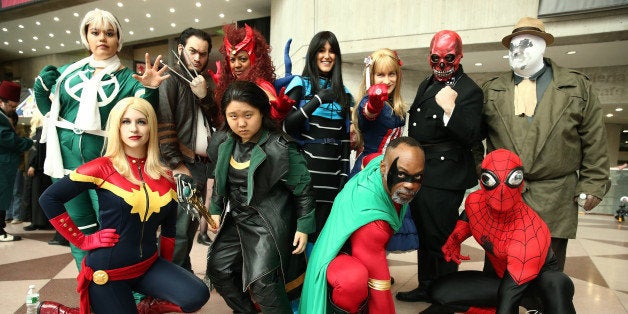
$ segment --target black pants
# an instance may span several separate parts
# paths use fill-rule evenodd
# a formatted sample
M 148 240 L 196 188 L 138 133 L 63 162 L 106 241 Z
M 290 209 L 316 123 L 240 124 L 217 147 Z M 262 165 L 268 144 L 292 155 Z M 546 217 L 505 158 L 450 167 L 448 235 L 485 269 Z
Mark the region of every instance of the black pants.
M 444 244 L 456 225 L 459 215 L 459 208 L 464 197 L 465 190 L 447 190 L 423 186 L 412 201 L 410 205 L 414 222 L 417 228 L 420 246 L 418 252 L 418 272 L 419 282 L 430 282 L 442 275 L 457 271 L 458 267 L 457 263 L 445 261 L 441 249 Z
M 99 285 L 92 282 L 89 286 L 90 304 L 94 313 L 138 313 L 132 291 L 139 292 L 157 298 L 169 301 L 179 306 L 185 312 L 196 312 L 206 303 L 210 296 L 208 287 L 195 275 L 159 257 L 145 274 L 135 279 L 116 281 L 110 281 L 103 285 Z
M 455 310 L 464 312 L 470 307 L 495 307 L 499 306 L 498 292 L 500 287 L 501 279 L 495 275 L 485 271 L 462 271 L 441 277 L 432 286 L 430 290 L 431 297 L 436 303 L 448 306 Z M 540 297 L 544 313 L 553 314 L 576 313 L 572 302 L 574 291 L 573 283 L 567 275 L 559 271 L 548 270 L 540 273 L 537 278 L 533 279 L 529 284 L 521 299 L 525 297 Z M 516 313 L 517 309 L 498 309 L 497 313 Z M 514 304 L 518 308 L 518 302 Z
M 292 313 L 283 280 L 279 273 L 279 268 L 269 272 L 250 283 L 250 291 L 243 291 L 242 272 L 243 267 L 256 267 L 252 265 L 244 265 L 243 254 L 240 236 L 233 220 L 230 216 L 222 226 L 219 234 L 208 251 L 207 274 L 217 292 L 222 296 L 229 307 L 236 313 L 257 313 L 253 300 L 259 305 L 263 313 Z

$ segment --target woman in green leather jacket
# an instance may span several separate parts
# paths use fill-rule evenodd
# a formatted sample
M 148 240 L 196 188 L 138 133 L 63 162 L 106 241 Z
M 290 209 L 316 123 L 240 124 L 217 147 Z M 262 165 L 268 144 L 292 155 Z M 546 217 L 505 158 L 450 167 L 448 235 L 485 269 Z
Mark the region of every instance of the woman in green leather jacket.
M 253 301 L 266 313 L 291 313 L 287 290 L 298 290 L 303 280 L 303 272 L 293 271 L 304 266 L 304 251 L 308 235 L 315 230 L 314 213 L 314 202 L 311 191 L 310 176 L 304 159 L 289 136 L 285 135 L 271 119 L 269 102 L 265 93 L 256 84 L 246 81 L 238 81 L 231 84 L 224 93 L 221 103 L 222 112 L 226 121 L 225 128 L 227 135 L 220 145 L 209 145 L 209 147 L 218 147 L 217 152 L 208 152 L 215 168 L 213 192 L 211 197 L 210 212 L 218 228 L 210 231 L 219 231 L 208 255 L 208 276 L 214 286 L 234 312 L 247 313 L 257 313 Z

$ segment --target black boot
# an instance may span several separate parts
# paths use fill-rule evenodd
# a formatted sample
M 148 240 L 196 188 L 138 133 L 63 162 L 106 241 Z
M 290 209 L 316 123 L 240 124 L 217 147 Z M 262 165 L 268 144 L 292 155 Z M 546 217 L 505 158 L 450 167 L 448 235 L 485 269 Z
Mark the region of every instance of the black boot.
M 208 246 L 211 245 L 212 241 L 209 236 L 205 233 L 199 233 L 197 237 L 197 241 L 200 245 L 201 244 Z
M 262 313 L 279 313 L 292 314 L 292 312 L 289 299 L 285 290 L 285 285 L 277 273 L 278 272 L 272 272 L 261 277 L 252 283 L 250 287 L 253 300 L 260 308 Z
M 418 269 L 419 286 L 412 290 L 404 292 L 399 292 L 396 294 L 396 298 L 401 301 L 408 302 L 431 302 L 431 299 L 428 293 L 428 290 L 434 278 L 438 275 L 437 273 L 436 260 L 428 253 L 425 250 L 417 249 L 418 261 L 417 265 Z
M 328 302 L 332 310 L 332 314 L 349 314 L 349 312 L 343 309 L 338 306 L 332 301 L 331 294 L 331 289 L 328 289 Z M 359 314 L 366 314 L 369 312 L 368 309 L 368 295 L 367 297 L 361 304 L 358 309 L 356 313 Z

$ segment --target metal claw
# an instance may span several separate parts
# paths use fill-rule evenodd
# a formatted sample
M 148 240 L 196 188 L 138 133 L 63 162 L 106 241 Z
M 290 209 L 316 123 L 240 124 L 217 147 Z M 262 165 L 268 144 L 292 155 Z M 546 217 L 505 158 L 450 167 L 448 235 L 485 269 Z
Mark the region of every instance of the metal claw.
M 187 63 L 184 63 L 180 58 L 178 54 L 173 50 L 170 51 L 175 55 L 175 56 L 179 62 L 182 66 L 183 69 L 187 72 L 189 76 L 193 79 L 195 78 L 187 68 Z
M 168 67 L 168 70 L 172 72 L 177 75 L 190 84 L 192 84 L 193 83 L 181 74 L 176 71 L 171 67 L 161 60 L 160 59 L 161 64 L 162 64 Z

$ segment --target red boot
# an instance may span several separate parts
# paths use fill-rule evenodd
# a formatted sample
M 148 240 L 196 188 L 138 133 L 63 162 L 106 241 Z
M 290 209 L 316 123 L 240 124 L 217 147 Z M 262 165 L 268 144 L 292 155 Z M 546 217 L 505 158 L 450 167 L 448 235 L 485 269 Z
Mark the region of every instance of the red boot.
M 62 304 L 52 301 L 42 301 L 39 306 L 37 310 L 37 314 L 79 314 L 79 308 L 74 308 L 68 307 Z
M 183 313 L 183 310 L 177 305 L 171 302 L 165 300 L 152 298 L 153 297 L 146 297 L 140 301 L 137 305 L 137 309 L 139 314 L 158 314 L 175 312 L 179 313 Z

